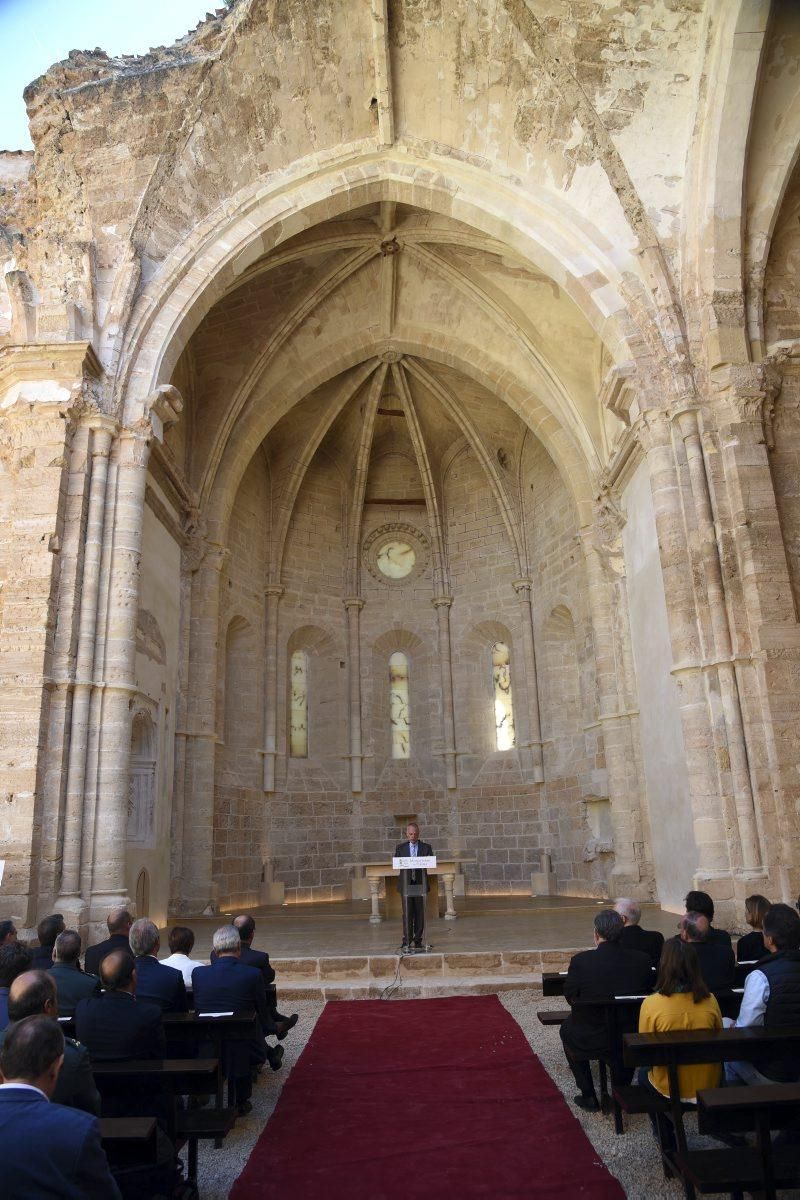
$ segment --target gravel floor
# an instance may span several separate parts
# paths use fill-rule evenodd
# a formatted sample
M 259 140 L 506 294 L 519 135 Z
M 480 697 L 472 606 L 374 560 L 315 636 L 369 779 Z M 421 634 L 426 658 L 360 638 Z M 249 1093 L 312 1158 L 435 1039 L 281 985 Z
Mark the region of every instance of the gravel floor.
M 301 1053 L 323 1007 L 322 1003 L 302 1002 L 294 1006 L 300 1017 L 298 1024 L 284 1043 L 286 1053 L 282 1069 L 276 1073 L 266 1070 L 253 1089 L 253 1113 L 238 1122 L 220 1150 L 214 1150 L 213 1143 L 201 1143 L 199 1158 L 199 1184 L 201 1200 L 225 1200 L 248 1158 L 257 1138 L 276 1105 L 281 1087 Z M 629 1200 L 681 1200 L 683 1189 L 677 1184 L 664 1179 L 647 1116 L 626 1117 L 626 1133 L 620 1137 L 615 1136 L 611 1116 L 588 1114 L 570 1105 L 600 1156 L 621 1183 Z M 574 1081 L 566 1065 L 557 1027 L 542 1027 L 536 1018 L 539 1007 L 552 1008 L 554 1001 L 520 991 L 502 993 L 500 999 L 522 1029 L 529 1043 L 569 1102 L 575 1093 Z M 686 1120 L 690 1143 L 719 1148 L 719 1144 L 697 1136 L 692 1117 Z M 781 1194 L 787 1198 L 800 1198 L 798 1191 Z

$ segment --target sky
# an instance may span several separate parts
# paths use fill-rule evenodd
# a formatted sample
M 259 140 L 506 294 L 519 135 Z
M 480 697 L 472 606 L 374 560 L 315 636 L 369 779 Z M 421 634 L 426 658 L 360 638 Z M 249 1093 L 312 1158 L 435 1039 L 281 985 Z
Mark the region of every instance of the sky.
M 216 8 L 224 8 L 223 0 L 60 0 L 0 0 L 0 150 L 28 149 L 32 147 L 22 95 L 24 88 L 54 63 L 66 58 L 71 49 L 102 49 L 112 55 L 147 52 L 149 48 L 174 42 Z

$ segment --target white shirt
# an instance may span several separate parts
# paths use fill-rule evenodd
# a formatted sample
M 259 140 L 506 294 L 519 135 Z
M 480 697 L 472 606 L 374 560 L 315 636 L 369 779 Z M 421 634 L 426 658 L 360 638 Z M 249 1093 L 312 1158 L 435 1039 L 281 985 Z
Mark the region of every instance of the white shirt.
M 0 1090 L 11 1088 L 25 1090 L 29 1090 L 37 1093 L 49 1102 L 49 1098 L 47 1096 L 42 1090 L 35 1086 L 24 1082 L 9 1082 L 7 1083 L 0 1084 Z
M 192 960 L 188 955 L 181 953 L 176 953 L 171 955 L 162 961 L 162 965 L 168 966 L 181 971 L 186 987 L 192 987 L 191 973 L 196 967 L 208 964 L 198 960 Z
M 735 1027 L 740 1028 L 756 1026 L 763 1026 L 766 1009 L 770 994 L 770 988 L 767 976 L 761 971 L 756 969 L 750 972 L 745 981 L 743 998 L 739 1014 L 735 1022 Z

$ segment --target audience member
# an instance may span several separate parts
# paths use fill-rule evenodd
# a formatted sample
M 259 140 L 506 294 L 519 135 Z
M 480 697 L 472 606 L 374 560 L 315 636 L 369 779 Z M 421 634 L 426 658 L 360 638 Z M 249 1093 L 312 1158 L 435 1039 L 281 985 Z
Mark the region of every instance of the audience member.
M 242 1116 L 251 1110 L 250 1097 L 252 1088 L 251 1071 L 267 1060 L 274 1071 L 280 1069 L 283 1057 L 283 1046 L 265 1046 L 263 1037 L 281 1032 L 271 1018 L 267 1005 L 264 981 L 260 970 L 240 963 L 241 945 L 239 933 L 233 926 L 225 926 L 215 932 L 213 939 L 214 961 L 208 966 L 196 967 L 192 976 L 195 1012 L 206 1012 L 255 1010 L 262 1033 L 260 1037 L 255 1035 L 250 1043 L 232 1043 L 230 1047 L 231 1056 L 225 1062 L 226 1075 L 235 1079 L 236 1103 Z M 242 1047 L 248 1050 L 246 1058 L 241 1055 Z
M 660 1034 L 674 1030 L 700 1029 L 715 1030 L 722 1028 L 722 1018 L 716 998 L 712 995 L 702 977 L 699 959 L 694 946 L 677 938 L 673 938 L 666 942 L 660 958 L 654 994 L 644 999 L 639 1016 L 639 1032 Z M 678 1075 L 681 1100 L 695 1102 L 698 1089 L 713 1088 L 720 1086 L 721 1065 L 701 1063 L 678 1067 Z M 638 1083 L 668 1097 L 671 1092 L 667 1066 L 640 1067 Z M 651 1122 L 656 1132 L 655 1117 L 651 1114 Z
M 800 1026 L 800 916 L 788 905 L 779 903 L 772 905 L 763 917 L 763 934 L 767 955 L 746 977 L 741 1008 L 734 1025 L 739 1028 L 758 1026 L 777 1029 Z M 732 1084 L 766 1084 L 776 1082 L 795 1082 L 800 1080 L 800 1051 L 788 1049 L 766 1052 L 756 1063 L 732 1062 L 725 1064 L 726 1081 Z
M 736 948 L 737 962 L 750 962 L 757 961 L 767 954 L 762 932 L 763 919 L 771 904 L 763 895 L 755 894 L 745 899 L 745 915 L 747 924 L 751 926 L 752 931 L 739 939 Z
M 191 976 L 195 967 L 205 965 L 201 960 L 195 960 L 190 957 L 195 941 L 194 933 L 187 927 L 177 926 L 169 931 L 168 940 L 171 953 L 167 958 L 161 960 L 163 965 L 181 971 L 186 989 L 192 987 Z
M 652 987 L 652 973 L 650 958 L 640 951 L 626 949 L 621 946 L 623 919 L 615 910 L 606 909 L 597 913 L 594 919 L 595 949 L 577 954 L 571 960 L 565 981 L 564 994 L 571 1006 L 577 1001 L 598 1001 L 618 995 L 633 995 L 649 993 Z M 592 1076 L 590 1058 L 602 1054 L 610 1054 L 616 1049 L 608 1044 L 607 1022 L 602 1010 L 576 1008 L 559 1028 L 567 1059 L 581 1093 L 573 1099 L 577 1106 L 589 1111 L 596 1111 L 599 1107 Z M 626 1082 L 626 1073 L 619 1062 L 611 1072 L 617 1082 Z
M 9 1021 L 7 1004 L 10 986 L 17 976 L 30 969 L 31 963 L 31 954 L 25 946 L 16 941 L 10 941 L 0 946 L 0 1030 L 5 1029 Z
M 735 960 L 730 938 L 726 944 L 722 939 L 713 939 L 710 934 L 710 926 L 707 916 L 699 913 L 691 912 L 681 918 L 679 925 L 679 936 L 681 941 L 694 945 L 698 958 L 703 979 L 709 990 L 715 993 L 728 991 L 733 987 L 735 978 Z
M 106 922 L 109 933 L 109 937 L 105 940 L 87 948 L 84 961 L 84 968 L 87 973 L 97 976 L 101 975 L 100 966 L 104 957 L 115 950 L 123 950 L 130 953 L 130 947 L 128 938 L 133 919 L 127 909 L 113 909 L 109 915 Z
M 92 1072 L 88 1050 L 74 1039 L 64 1038 L 64 1060 L 52 1097 L 53 1102 L 80 1109 L 96 1116 L 100 1116 L 100 1096 L 97 1090 Z M 8 1006 L 10 1022 L 16 1022 L 38 1013 L 56 1020 L 58 1011 L 57 989 L 55 981 L 49 972 L 40 970 L 30 970 L 17 977 L 10 989 Z M 0 1031 L 0 1047 L 8 1031 Z
M 268 953 L 254 950 L 252 946 L 256 925 L 253 916 L 242 914 L 234 918 L 233 925 L 239 932 L 241 943 L 241 963 L 254 967 L 262 972 L 266 989 L 267 1003 L 271 1018 L 276 1023 L 285 1023 L 286 1029 L 277 1036 L 282 1040 L 298 1020 L 298 1014 L 284 1015 L 278 1011 L 277 991 L 275 983 L 275 972 L 270 963 Z M 212 963 L 214 960 L 214 955 L 212 950 Z
M 157 926 L 150 920 L 143 918 L 134 922 L 130 931 L 129 941 L 136 963 L 136 998 L 158 1005 L 163 1012 L 187 1012 L 190 1007 L 181 971 L 158 961 L 157 956 L 160 946 L 160 938 Z
M 57 937 L 65 928 L 65 922 L 62 914 L 53 914 L 42 919 L 37 926 L 37 934 L 40 946 L 32 949 L 32 968 L 46 970 L 50 968 L 53 960 L 52 956 L 54 943 Z
M 730 934 L 726 930 L 717 928 L 713 926 L 715 910 L 714 904 L 710 895 L 701 891 L 690 891 L 685 897 L 685 907 L 686 913 L 699 913 L 707 918 L 709 927 L 708 940 L 724 942 L 728 946 L 732 946 Z
M 56 939 L 53 951 L 53 964 L 50 969 L 58 987 L 58 1015 L 62 1017 L 72 1017 L 79 999 L 100 994 L 100 981 L 96 976 L 80 971 L 79 962 L 81 947 L 81 939 L 79 933 L 73 930 L 64 930 Z
M 614 909 L 622 918 L 624 925 L 620 942 L 623 948 L 637 950 L 648 955 L 652 965 L 657 966 L 664 943 L 664 935 L 658 931 L 648 931 L 641 928 L 639 923 L 641 918 L 641 907 L 637 901 L 622 897 L 615 902 Z
M 0 1055 L 0 1071 L 3 1081 L 0 1091 L 0 1156 L 3 1195 L 10 1197 L 79 1197 L 84 1200 L 119 1200 L 120 1193 L 108 1167 L 96 1118 L 80 1110 L 48 1103 L 54 1093 L 64 1054 L 64 1039 L 58 1023 L 45 1016 L 33 1015 L 17 1022 L 8 1030 Z
M 106 1061 L 133 1059 L 163 1058 L 166 1049 L 160 1007 L 135 999 L 136 965 L 129 952 L 115 950 L 104 957 L 101 967 L 101 980 L 105 991 L 99 996 L 91 996 L 78 1001 L 75 1012 L 75 1026 L 78 1039 L 86 1045 L 93 1060 Z
M 18 937 L 17 930 L 12 920 L 4 920 L 0 922 L 0 947 L 10 943 L 16 942 Z

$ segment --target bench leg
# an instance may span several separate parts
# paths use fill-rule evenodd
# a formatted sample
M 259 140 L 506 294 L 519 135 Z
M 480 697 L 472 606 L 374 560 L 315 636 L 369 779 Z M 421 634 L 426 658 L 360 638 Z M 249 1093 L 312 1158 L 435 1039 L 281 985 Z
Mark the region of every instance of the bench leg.
M 190 1137 L 188 1141 L 188 1160 L 187 1181 L 192 1187 L 196 1188 L 197 1184 L 198 1151 L 198 1139 L 195 1137 Z
M 612 1103 L 614 1119 L 615 1134 L 619 1136 L 624 1133 L 624 1127 L 621 1107 L 612 1093 Z

